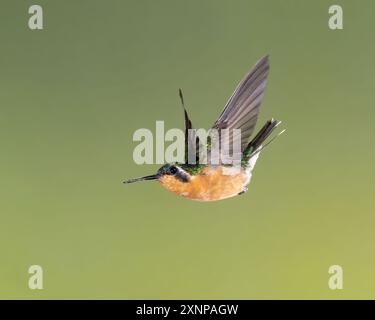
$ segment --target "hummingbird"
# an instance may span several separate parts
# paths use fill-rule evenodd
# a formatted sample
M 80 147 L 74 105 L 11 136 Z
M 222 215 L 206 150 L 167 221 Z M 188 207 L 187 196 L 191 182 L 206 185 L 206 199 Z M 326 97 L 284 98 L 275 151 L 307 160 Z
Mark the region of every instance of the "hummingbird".
M 211 128 L 219 131 L 223 129 L 240 129 L 241 159 L 240 170 L 234 170 L 232 174 L 228 173 L 228 165 L 210 161 L 204 164 L 197 162 L 193 164 L 188 163 L 188 151 L 189 136 L 188 131 L 193 128 L 185 106 L 181 88 L 179 94 L 184 113 L 185 131 L 185 163 L 169 163 L 162 166 L 155 174 L 127 180 L 123 183 L 131 183 L 140 181 L 155 180 L 159 181 L 163 187 L 186 199 L 201 201 L 213 201 L 225 199 L 243 194 L 247 191 L 254 168 L 261 151 L 278 136 L 286 130 L 284 130 L 272 138 L 268 139 L 273 131 L 281 122 L 274 119 L 268 120 L 256 135 L 250 139 L 255 127 L 264 95 L 269 69 L 269 60 L 268 55 L 261 58 L 242 79 L 229 99 L 220 115 Z M 207 143 L 208 152 L 210 147 Z

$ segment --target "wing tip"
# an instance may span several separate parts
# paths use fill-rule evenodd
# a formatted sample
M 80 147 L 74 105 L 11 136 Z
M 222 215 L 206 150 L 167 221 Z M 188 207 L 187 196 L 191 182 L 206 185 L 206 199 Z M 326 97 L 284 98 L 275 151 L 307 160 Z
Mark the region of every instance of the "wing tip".
M 185 108 L 184 104 L 184 100 L 183 93 L 181 88 L 177 89 L 179 90 L 179 95 L 181 102 L 182 106 Z
M 269 62 L 270 58 L 270 54 L 265 54 L 267 55 L 262 56 L 259 61 L 268 62 Z
M 249 73 L 254 70 L 258 70 L 260 68 L 264 68 L 264 70 L 267 74 L 270 68 L 269 57 L 271 55 L 267 54 L 266 54 L 257 61 L 259 62 L 257 62 Z

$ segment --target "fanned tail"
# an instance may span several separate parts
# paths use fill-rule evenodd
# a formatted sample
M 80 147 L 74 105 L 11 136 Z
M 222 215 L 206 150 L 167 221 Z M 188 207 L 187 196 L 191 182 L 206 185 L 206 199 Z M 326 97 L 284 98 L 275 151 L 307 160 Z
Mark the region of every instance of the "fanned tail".
M 250 148 L 254 151 L 260 147 L 265 140 L 269 137 L 272 132 L 281 122 L 273 119 L 271 119 L 266 122 L 266 123 L 258 133 L 251 141 L 246 148 Z
M 282 122 L 274 119 L 270 119 L 266 123 L 257 134 L 249 143 L 245 149 L 243 153 L 242 165 L 246 167 L 248 165 L 249 161 L 252 157 L 260 152 L 265 146 L 263 144 L 273 131 L 273 130 Z M 272 138 L 266 145 L 272 141 L 274 140 Z M 280 134 L 284 132 L 283 130 Z

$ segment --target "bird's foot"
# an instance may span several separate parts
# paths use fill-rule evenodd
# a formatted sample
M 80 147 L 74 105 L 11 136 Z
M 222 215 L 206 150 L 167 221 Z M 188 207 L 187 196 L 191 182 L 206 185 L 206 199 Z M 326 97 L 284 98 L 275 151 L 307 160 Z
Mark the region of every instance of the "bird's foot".
M 245 193 L 246 191 L 247 193 L 248 187 L 247 186 L 243 187 L 243 190 L 239 193 L 237 194 L 240 195 L 241 195 Z

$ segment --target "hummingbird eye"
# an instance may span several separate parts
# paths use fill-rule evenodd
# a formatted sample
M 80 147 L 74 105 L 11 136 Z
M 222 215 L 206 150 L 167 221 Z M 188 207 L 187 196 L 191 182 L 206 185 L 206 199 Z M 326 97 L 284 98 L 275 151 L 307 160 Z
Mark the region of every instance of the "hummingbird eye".
M 178 170 L 175 166 L 171 166 L 169 169 L 169 173 L 173 175 L 175 175 L 178 171 Z

